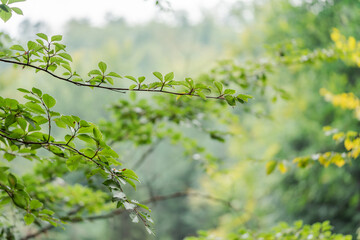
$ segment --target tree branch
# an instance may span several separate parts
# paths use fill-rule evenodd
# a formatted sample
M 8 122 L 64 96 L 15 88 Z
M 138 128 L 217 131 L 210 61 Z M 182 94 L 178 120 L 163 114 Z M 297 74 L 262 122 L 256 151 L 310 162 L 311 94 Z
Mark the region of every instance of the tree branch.
M 145 151 L 134 165 L 132 168 L 134 170 L 138 169 L 145 161 L 150 154 L 154 151 L 161 141 L 161 139 L 158 140 Z
M 142 202 L 143 204 L 147 204 L 172 199 L 183 197 L 187 197 L 191 196 L 204 198 L 209 200 L 221 203 L 233 209 L 234 208 L 229 201 L 209 195 L 197 192 L 189 191 L 181 191 L 170 194 L 166 195 L 160 195 L 152 197 Z M 75 214 L 71 212 L 66 216 L 60 218 L 61 220 L 74 223 L 86 221 L 93 221 L 111 218 L 123 214 L 127 210 L 122 208 L 123 209 L 118 209 L 106 214 L 101 215 L 97 215 L 85 217 L 77 217 L 71 218 L 70 216 Z M 48 225 L 40 229 L 36 232 L 25 236 L 20 240 L 26 240 L 34 238 L 56 227 L 52 225 Z
M 200 97 L 199 95 L 191 93 L 183 93 L 167 91 L 154 89 L 140 89 L 136 88 L 132 89 L 127 88 L 111 87 L 99 85 L 94 85 L 78 82 L 71 81 L 70 78 L 66 78 L 59 76 L 44 68 L 43 68 L 33 65 L 12 60 L 4 59 L 0 59 L 0 62 L 11 63 L 11 64 L 20 65 L 25 67 L 29 67 L 46 73 L 57 79 L 73 84 L 77 86 L 81 86 L 93 88 L 99 88 L 117 92 L 124 93 L 128 91 L 142 92 L 163 93 L 180 96 L 189 96 Z M 206 98 L 211 99 L 217 99 L 224 100 L 226 99 L 222 96 L 205 96 Z

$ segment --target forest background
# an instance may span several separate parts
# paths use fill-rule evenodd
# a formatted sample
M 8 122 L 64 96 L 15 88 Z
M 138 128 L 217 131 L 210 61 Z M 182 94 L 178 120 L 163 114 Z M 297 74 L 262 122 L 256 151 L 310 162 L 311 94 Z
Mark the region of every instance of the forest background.
M 281 221 L 292 222 L 300 219 L 309 224 L 329 220 L 334 227 L 334 232 L 355 235 L 360 218 L 359 172 L 360 166 L 354 161 L 341 167 L 331 165 L 325 168 L 318 163 L 300 170 L 292 162 L 293 158 L 329 151 L 344 151 L 344 146 L 337 144 L 323 132 L 323 127 L 329 125 L 342 130 L 359 130 L 358 120 L 347 110 L 335 108 L 320 94 L 320 89 L 324 88 L 333 93 L 356 92 L 359 67 L 338 59 L 316 60 L 300 64 L 278 64 L 274 70 L 262 69 L 263 73 L 255 72 L 256 76 L 264 77 L 265 84 L 247 92 L 256 98 L 247 104 L 228 109 L 225 120 L 214 127 L 230 133 L 223 142 L 218 139 L 217 132 L 210 133 L 211 137 L 184 124 L 178 128 L 187 136 L 203 146 L 212 156 L 202 160 L 186 139 L 179 144 L 177 135 L 142 146 L 123 145 L 117 146 L 123 157 L 132 163 L 146 155 L 146 159 L 137 170 L 142 182 L 136 194 L 142 198 L 192 190 L 203 194 L 164 200 L 151 204 L 152 215 L 156 224 L 156 239 L 180 239 L 195 235 L 198 230 L 208 230 L 212 233 L 219 234 L 243 227 L 266 231 Z M 154 70 L 162 72 L 174 71 L 177 78 L 207 74 L 213 69 L 226 68 L 233 66 L 229 58 L 245 68 L 258 71 L 258 65 L 295 52 L 299 49 L 322 49 L 334 45 L 331 35 L 336 27 L 344 35 L 359 38 L 358 23 L 360 19 L 360 5 L 358 1 L 327 1 L 319 0 L 305 1 L 266 0 L 234 3 L 226 18 L 216 18 L 209 9 L 199 23 L 192 23 L 184 12 L 174 12 L 175 20 L 171 25 L 156 20 L 135 26 L 120 18 L 111 18 L 103 27 L 94 27 L 86 19 L 69 21 L 65 28 L 64 40 L 73 58 L 74 66 L 80 71 L 96 66 L 99 59 L 107 62 L 109 67 L 130 75 L 150 76 Z M 112 104 L 121 104 L 122 99 L 134 100 L 154 98 L 149 95 L 124 95 L 73 87 L 61 82 L 49 81 L 46 77 L 0 65 L 2 73 L 0 81 L 1 96 L 6 97 L 22 96 L 15 90 L 19 87 L 37 87 L 45 89 L 51 95 L 60 100 L 55 109 L 63 113 L 76 115 L 101 125 L 106 133 L 113 130 L 108 120 L 116 118 L 116 108 L 111 108 Z M 124 239 L 143 239 L 145 230 L 138 224 L 132 224 L 127 215 L 122 215 L 109 219 L 68 225 L 64 231 L 60 229 L 51 232 L 51 239 L 115 239 L 120 236 Z M 35 23 L 25 20 L 22 24 L 21 39 L 31 39 L 39 32 L 47 32 L 46 23 Z M 267 174 L 266 164 L 272 161 L 283 164 L 273 174 Z M 13 167 L 22 166 L 18 174 L 25 174 L 33 164 L 13 161 Z M 66 175 L 66 181 L 78 183 L 83 181 L 80 173 Z M 233 77 L 224 74 L 224 79 Z M 227 199 L 225 203 L 218 199 Z

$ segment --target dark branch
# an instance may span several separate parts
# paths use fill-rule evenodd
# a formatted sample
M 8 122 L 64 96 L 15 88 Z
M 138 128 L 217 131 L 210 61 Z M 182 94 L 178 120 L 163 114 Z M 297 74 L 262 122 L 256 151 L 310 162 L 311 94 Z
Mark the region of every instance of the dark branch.
M 0 59 L 0 62 L 4 62 L 22 66 L 27 67 L 33 68 L 37 70 L 42 71 L 48 74 L 57 79 L 71 83 L 77 86 L 81 86 L 93 88 L 99 88 L 122 93 L 129 91 L 142 92 L 163 93 L 180 96 L 189 96 L 200 97 L 199 95 L 191 93 L 181 93 L 161 90 L 153 89 L 138 89 L 140 88 L 131 89 L 127 88 L 111 87 L 99 85 L 94 85 L 78 82 L 71 81 L 69 78 L 65 78 L 57 75 L 46 69 L 33 65 L 26 63 L 19 62 L 12 60 L 4 59 Z M 206 96 L 206 98 L 211 99 L 217 99 L 224 100 L 226 99 L 222 96 Z

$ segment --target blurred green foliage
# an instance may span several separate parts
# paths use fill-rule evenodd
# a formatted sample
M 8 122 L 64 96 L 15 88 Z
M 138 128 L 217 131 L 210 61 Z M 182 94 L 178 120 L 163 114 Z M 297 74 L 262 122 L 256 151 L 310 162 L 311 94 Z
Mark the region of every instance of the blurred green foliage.
M 78 115 L 82 118 L 98 122 L 109 145 L 119 153 L 121 162 L 136 169 L 142 183 L 130 196 L 136 199 L 149 200 L 156 226 L 156 239 L 182 239 L 196 234 L 199 229 L 207 230 L 190 239 L 214 239 L 218 236 L 228 239 L 309 239 L 350 239 L 350 237 L 331 233 L 328 219 L 334 227 L 332 231 L 355 236 L 359 225 L 359 166 L 355 160 L 341 168 L 333 164 L 326 168 L 317 163 L 300 170 L 291 162 L 294 158 L 332 151 L 345 152 L 344 144 L 335 144 L 322 130 L 324 126 L 330 125 L 342 131 L 359 131 L 358 120 L 345 110 L 335 108 L 324 100 L 319 91 L 323 87 L 336 94 L 353 91 L 359 87 L 358 78 L 359 68 L 330 54 L 335 45 L 330 37 L 333 27 L 346 36 L 360 37 L 357 24 L 360 17 L 360 6 L 357 1 L 321 1 L 264 0 L 250 3 L 236 2 L 228 19 L 242 30 L 223 26 L 209 14 L 198 24 L 190 24 L 185 15 L 178 13 L 175 26 L 152 22 L 139 26 L 131 26 L 121 19 L 112 19 L 102 28 L 92 27 L 87 20 L 68 23 L 65 41 L 74 62 L 74 67 L 82 74 L 95 67 L 100 59 L 107 63 L 109 69 L 116 69 L 121 75 L 149 76 L 154 70 L 162 72 L 175 71 L 177 80 L 192 75 L 206 83 L 215 80 L 221 81 L 225 87 L 233 87 L 255 96 L 255 100 L 240 108 L 230 109 L 221 104 L 183 99 L 176 101 L 174 97 L 162 96 L 151 97 L 146 94 L 123 96 L 113 93 L 73 87 L 41 77 L 35 81 L 33 75 L 5 68 L 1 77 L 2 96 L 15 97 L 15 86 L 40 86 L 59 101 L 55 108 L 59 112 Z M 109 211 L 113 205 L 104 203 L 110 200 L 100 192 L 93 192 L 101 183 L 100 178 L 85 179 L 90 169 L 68 173 L 65 164 L 57 159 L 50 163 L 31 165 L 43 179 L 62 180 L 69 184 L 82 184 L 58 189 L 48 185 L 43 185 L 41 199 L 51 195 L 74 198 L 70 205 L 63 202 L 63 208 L 81 203 L 88 213 Z M 131 222 L 128 215 L 119 215 L 106 220 L 69 225 L 64 232 L 53 231 L 48 233 L 51 239 L 120 239 L 144 239 L 145 230 Z M 204 194 L 185 198 L 179 193 L 176 198 L 167 198 L 168 194 L 196 189 Z M 26 169 L 18 172 L 26 180 L 40 185 L 42 180 L 30 178 Z M 280 221 L 292 222 L 301 218 L 307 225 L 296 223 L 292 226 L 282 224 L 272 229 Z M 89 190 L 97 199 L 82 202 L 81 196 L 85 196 Z M 80 221 L 80 216 L 74 216 L 73 222 Z M 12 163 L 12 169 L 19 166 L 19 162 Z M 152 201 L 157 196 L 163 196 L 162 200 Z M 229 59 L 216 63 L 219 59 Z

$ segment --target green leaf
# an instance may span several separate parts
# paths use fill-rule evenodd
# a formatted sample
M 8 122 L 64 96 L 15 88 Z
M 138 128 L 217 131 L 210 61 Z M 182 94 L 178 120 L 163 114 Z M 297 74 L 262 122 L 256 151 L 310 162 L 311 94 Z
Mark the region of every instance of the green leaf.
M 16 120 L 18 124 L 21 128 L 22 130 L 23 128 L 24 132 L 27 126 L 27 123 L 25 119 L 21 118 L 17 118 Z
M 30 208 L 33 210 L 37 209 L 42 207 L 43 205 L 40 201 L 36 199 L 32 199 L 30 203 Z
M 21 51 L 25 51 L 25 49 L 20 45 L 14 45 L 9 48 L 12 50 Z
M 48 36 L 46 34 L 42 33 L 37 33 L 36 35 L 41 38 L 47 41 L 48 41 Z
M 14 203 L 21 207 L 25 208 L 26 207 L 27 207 L 29 200 L 29 196 L 26 192 L 22 190 L 17 190 L 19 191 L 15 191 L 14 194 L 13 199 Z
M 51 42 L 57 41 L 61 41 L 62 39 L 62 35 L 55 35 L 51 37 Z
M 223 86 L 220 82 L 214 81 L 214 84 L 218 91 L 221 96 L 223 90 Z
M 165 82 L 166 82 L 170 81 L 174 79 L 174 74 L 175 73 L 171 72 L 165 75 Z
M 32 90 L 32 92 L 36 94 L 37 96 L 41 97 L 42 95 L 42 91 L 40 89 L 33 87 Z
M 29 225 L 33 223 L 35 219 L 34 215 L 30 213 L 28 213 L 24 216 L 24 220 L 27 226 L 28 225 Z
M 12 161 L 16 156 L 16 155 L 9 153 L 4 153 L 4 158 L 9 161 Z
M 224 94 L 229 94 L 230 95 L 235 94 L 236 91 L 232 89 L 226 89 L 224 92 Z
M 72 70 L 70 65 L 63 63 L 65 64 L 61 64 L 61 66 L 67 70 L 68 70 L 69 74 L 70 72 L 71 74 Z M 70 55 L 70 57 L 71 57 L 71 56 Z
M 9 0 L 8 3 L 9 4 L 15 3 L 18 2 L 23 2 L 27 0 Z
M 5 22 L 7 22 L 12 16 L 11 10 L 8 6 L 4 4 L 0 4 L 0 18 Z
M 94 125 L 93 132 L 95 139 L 100 140 L 102 139 L 102 134 L 99 129 L 95 126 Z
M 130 169 L 124 169 L 126 170 L 122 171 L 123 176 L 133 179 L 137 181 L 139 181 L 138 177 L 134 171 Z
M 136 189 L 136 184 L 131 180 L 127 178 L 123 178 L 126 182 L 130 184 L 134 189 L 135 191 Z
M 10 8 L 17 14 L 19 15 L 23 15 L 23 13 L 21 9 L 16 7 L 15 7 Z
M 69 170 L 72 171 L 76 170 L 79 166 L 80 165 L 80 161 L 82 157 L 81 155 L 74 155 L 76 156 L 69 157 L 66 162 L 66 164 Z
M 153 75 L 158 78 L 162 83 L 163 81 L 163 75 L 159 72 L 153 72 Z
M 36 43 L 32 41 L 28 41 L 27 45 L 28 49 L 28 50 L 32 50 L 36 48 L 37 44 Z
M 273 160 L 269 161 L 268 161 L 266 165 L 266 172 L 268 175 L 272 173 L 275 169 L 277 165 L 277 162 Z
M 145 77 L 143 76 L 142 76 L 138 78 L 138 82 L 141 83 L 145 81 Z
M 45 104 L 48 108 L 53 108 L 51 107 L 55 106 L 56 102 L 56 100 L 51 96 L 47 94 L 44 94 L 43 97 L 42 97 Z
M 11 188 L 14 189 L 15 185 L 16 187 L 17 182 L 17 178 L 11 173 L 9 173 L 8 177 L 8 181 Z
M 199 91 L 199 92 L 196 93 L 203 99 L 206 100 L 206 98 L 205 94 Z
M 152 211 L 148 208 L 150 207 L 148 207 L 146 205 L 135 202 L 135 204 L 144 209 L 150 212 Z
M 114 72 L 111 72 L 106 75 L 108 76 L 120 78 L 122 78 L 120 75 Z
M 29 110 L 35 113 L 40 114 L 45 114 L 45 112 L 38 104 L 31 102 L 27 102 L 25 105 Z
M 98 70 L 92 70 L 88 73 L 89 77 L 91 75 L 102 75 L 100 71 Z
M 50 210 L 46 209 L 42 209 L 39 213 L 43 214 L 50 215 L 50 216 L 54 214 L 54 212 Z
M 125 76 L 125 78 L 127 78 L 137 83 L 138 83 L 135 77 L 131 76 Z
M 91 144 L 95 144 L 96 143 L 94 139 L 88 135 L 86 134 L 80 134 L 76 137 L 83 141 Z
M 236 97 L 238 101 L 242 103 L 247 102 L 248 102 L 248 99 L 252 99 L 253 97 L 254 96 L 243 94 L 238 94 L 240 95 L 236 95 L 238 96 Z
M 115 158 L 119 158 L 119 155 L 113 150 L 109 147 L 108 147 L 104 149 L 100 152 L 101 154 L 101 155 L 114 157 Z
M 236 98 L 230 95 L 225 95 L 225 97 L 224 97 L 227 103 L 231 106 L 235 106 L 236 104 Z
M 30 91 L 26 89 L 22 88 L 18 88 L 17 90 L 24 93 L 30 93 Z
M 101 62 L 103 61 L 99 62 L 98 66 L 99 68 L 102 72 L 102 73 L 106 73 L 105 72 L 107 68 L 107 65 L 103 62 Z
M 58 55 L 65 59 L 66 59 L 72 62 L 72 58 L 71 55 L 70 55 L 67 53 L 59 53 Z

